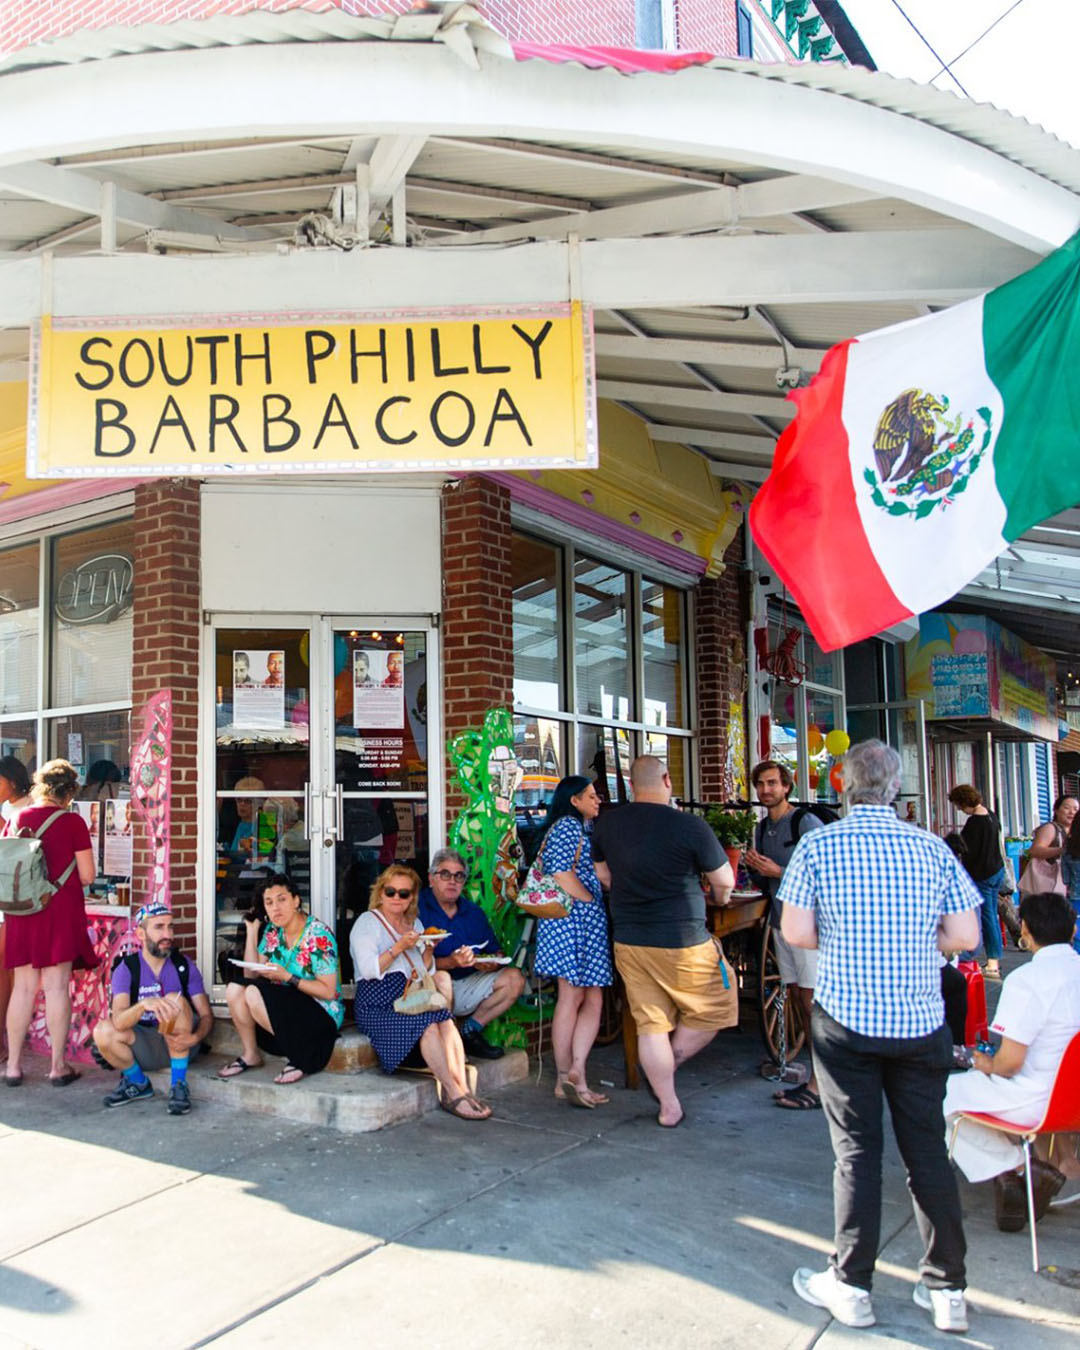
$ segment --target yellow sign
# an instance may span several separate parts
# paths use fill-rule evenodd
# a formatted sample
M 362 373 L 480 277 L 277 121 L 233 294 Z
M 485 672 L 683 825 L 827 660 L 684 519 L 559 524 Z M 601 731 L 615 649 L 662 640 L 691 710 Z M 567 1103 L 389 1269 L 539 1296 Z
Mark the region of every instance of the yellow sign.
M 597 457 L 591 327 L 580 305 L 468 315 L 321 316 L 287 316 L 288 321 L 215 322 L 215 326 L 134 328 L 111 321 L 43 319 L 34 337 L 27 461 L 29 477 L 243 473 L 299 473 L 595 467 Z

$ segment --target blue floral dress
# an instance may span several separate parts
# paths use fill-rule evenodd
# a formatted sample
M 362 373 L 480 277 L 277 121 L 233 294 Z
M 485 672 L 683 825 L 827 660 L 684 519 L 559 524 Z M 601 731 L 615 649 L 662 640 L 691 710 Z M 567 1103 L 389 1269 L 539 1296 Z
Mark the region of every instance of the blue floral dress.
M 594 898 L 591 902 L 576 902 L 564 919 L 538 919 L 534 968 L 539 974 L 558 977 L 577 987 L 602 987 L 613 983 L 613 975 L 606 908 L 602 898 L 602 890 L 594 868 L 589 830 L 573 815 L 559 818 L 548 834 L 542 848 L 541 865 L 544 874 L 572 871 Z M 581 848 L 576 865 L 574 859 L 580 842 Z

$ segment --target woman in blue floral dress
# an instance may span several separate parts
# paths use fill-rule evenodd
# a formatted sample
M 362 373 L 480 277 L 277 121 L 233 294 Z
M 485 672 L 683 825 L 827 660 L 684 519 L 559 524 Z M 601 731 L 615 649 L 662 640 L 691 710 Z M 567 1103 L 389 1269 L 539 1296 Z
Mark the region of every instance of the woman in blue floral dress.
M 598 1034 L 604 990 L 613 980 L 607 916 L 592 857 L 590 827 L 600 810 L 600 799 L 590 779 L 574 774 L 559 782 L 549 808 L 540 858 L 543 874 L 552 876 L 575 901 L 565 918 L 538 920 L 535 961 L 536 972 L 558 978 L 558 1000 L 552 1023 L 552 1038 L 557 1074 L 555 1096 L 589 1110 L 608 1101 L 607 1096 L 589 1090 L 585 1063 Z
M 246 919 L 245 961 L 266 964 L 253 984 L 229 983 L 225 994 L 241 1043 L 241 1054 L 218 1073 L 221 1078 L 235 1077 L 262 1063 L 259 1050 L 286 1058 L 285 1066 L 273 1081 L 282 1085 L 293 1084 L 309 1074 L 321 1071 L 330 1060 L 343 1018 L 337 946 L 333 933 L 322 921 L 304 914 L 300 894 L 286 874 L 278 873 L 267 878 L 263 896 L 268 922 L 260 941 L 257 918 Z

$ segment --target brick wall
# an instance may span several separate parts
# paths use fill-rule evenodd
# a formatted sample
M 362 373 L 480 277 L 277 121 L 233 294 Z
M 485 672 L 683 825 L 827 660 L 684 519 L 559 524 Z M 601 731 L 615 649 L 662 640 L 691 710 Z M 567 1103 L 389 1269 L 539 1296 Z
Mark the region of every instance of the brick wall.
M 698 725 L 698 749 L 701 799 L 705 801 L 723 801 L 731 798 L 732 786 L 727 768 L 729 703 L 741 698 L 745 709 L 744 681 L 746 669 L 745 640 L 747 617 L 744 609 L 741 562 L 745 550 L 741 529 L 725 554 L 726 570 L 719 578 L 703 578 L 695 593 L 695 642 Z
M 272 11 L 299 8 L 317 11 L 339 8 L 348 13 L 363 15 L 408 12 L 414 0 L 55 0 L 47 5 L 38 0 L 0 0 L 0 52 L 7 52 L 79 31 L 126 25 L 173 22 L 245 13 L 257 9 Z M 494 26 L 513 40 L 541 43 L 573 43 L 586 45 L 631 46 L 635 44 L 635 0 L 481 0 L 479 6 Z M 676 0 L 676 22 L 679 47 L 731 54 L 736 52 L 734 0 Z
M 468 476 L 442 489 L 442 541 L 443 599 L 441 641 L 444 690 L 443 723 L 446 739 L 481 723 L 486 710 L 495 705 L 510 706 L 513 688 L 513 639 L 510 576 L 510 496 L 506 487 L 479 476 Z M 447 821 L 452 822 L 463 802 L 453 781 L 448 782 Z M 437 763 L 434 746 L 430 758 Z
M 199 484 L 186 480 L 156 480 L 136 488 L 134 524 L 135 573 L 133 623 L 133 735 L 139 734 L 141 711 L 148 699 L 164 688 L 172 691 L 173 740 L 170 891 L 179 934 L 191 951 L 195 931 L 196 891 L 198 693 L 200 604 L 199 538 Z M 140 900 L 145 892 L 150 858 L 144 831 L 139 830 L 134 841 L 133 896 Z

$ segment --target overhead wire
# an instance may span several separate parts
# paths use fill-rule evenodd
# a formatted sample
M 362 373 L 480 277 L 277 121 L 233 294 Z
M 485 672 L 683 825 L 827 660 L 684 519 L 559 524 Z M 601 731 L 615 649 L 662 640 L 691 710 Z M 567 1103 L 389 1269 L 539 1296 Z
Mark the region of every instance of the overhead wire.
M 897 0 L 891 0 L 894 7 L 901 15 L 918 37 L 939 63 L 943 71 L 947 72 L 950 78 L 965 97 L 972 97 L 944 60 Z

